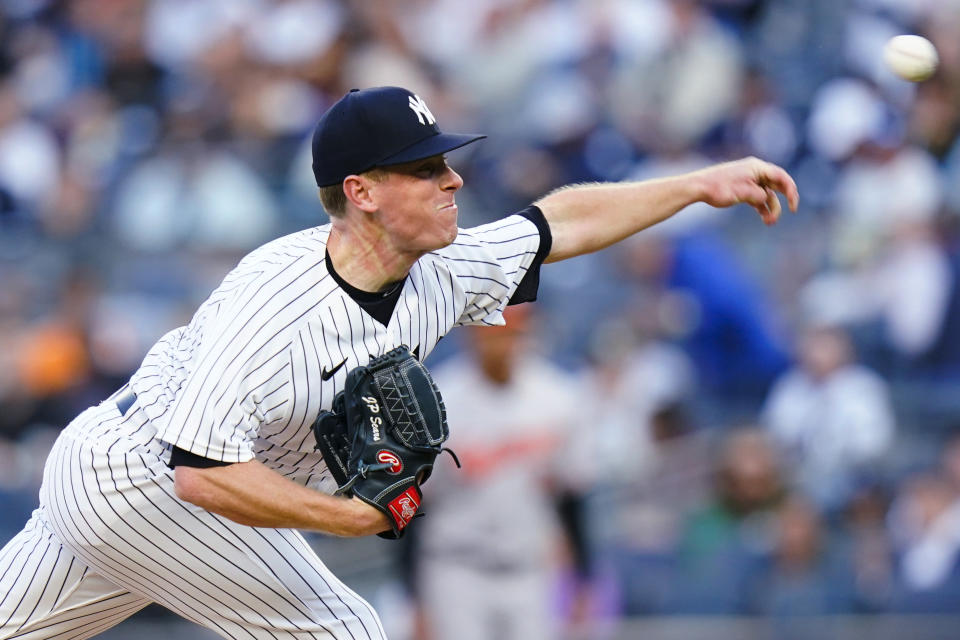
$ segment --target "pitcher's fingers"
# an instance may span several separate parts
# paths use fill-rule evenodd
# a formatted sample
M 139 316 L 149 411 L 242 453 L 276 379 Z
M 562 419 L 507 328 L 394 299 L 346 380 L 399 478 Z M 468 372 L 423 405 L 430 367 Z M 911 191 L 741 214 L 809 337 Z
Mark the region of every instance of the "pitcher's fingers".
M 759 211 L 767 205 L 767 189 L 762 183 L 747 181 L 737 189 L 736 202 L 746 203 L 755 208 Z
M 771 226 L 776 223 L 776 216 L 769 210 L 768 206 L 765 202 L 764 204 L 754 207 L 760 216 L 763 223 L 767 226 Z
M 754 198 L 754 192 L 751 190 L 751 197 L 743 201 L 748 204 L 756 211 L 765 225 L 769 226 L 776 222 L 776 216 L 770 208 L 770 204 L 765 190 L 761 190 Z
M 798 189 L 794 180 L 785 170 L 778 166 L 768 163 L 766 167 L 761 180 L 764 185 L 771 187 L 784 194 L 787 199 L 790 210 L 795 212 L 799 205 L 799 196 Z
M 782 209 L 777 193 L 772 187 L 765 187 L 767 199 L 767 208 L 770 212 L 774 222 L 775 222 L 779 219 Z

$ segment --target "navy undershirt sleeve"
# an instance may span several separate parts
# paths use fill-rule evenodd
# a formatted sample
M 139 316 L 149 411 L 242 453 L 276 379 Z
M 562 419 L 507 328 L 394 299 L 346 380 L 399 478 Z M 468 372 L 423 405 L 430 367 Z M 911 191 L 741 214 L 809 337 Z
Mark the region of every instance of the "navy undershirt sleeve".
M 552 246 L 552 237 L 549 224 L 541 210 L 534 204 L 516 214 L 526 218 L 536 225 L 540 235 L 540 244 L 536 255 L 523 278 L 507 304 L 511 305 L 536 301 L 540 277 L 540 267 L 549 254 Z
M 173 447 L 168 465 L 171 469 L 179 465 L 188 467 L 201 468 L 207 468 L 219 466 L 226 466 L 233 463 L 230 463 L 203 457 L 178 447 Z

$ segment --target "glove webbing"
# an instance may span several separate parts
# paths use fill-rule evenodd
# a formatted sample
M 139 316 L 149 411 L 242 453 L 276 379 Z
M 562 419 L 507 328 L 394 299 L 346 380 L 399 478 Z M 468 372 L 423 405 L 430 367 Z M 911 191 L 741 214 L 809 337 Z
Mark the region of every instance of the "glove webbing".
M 391 415 L 396 436 L 407 446 L 415 450 L 428 451 L 438 451 L 438 445 L 445 441 L 447 434 L 442 432 L 437 434 L 430 433 L 421 426 L 425 422 L 422 417 L 425 407 L 421 406 L 416 395 L 409 392 L 413 384 L 408 377 L 412 374 L 425 377 L 429 381 L 434 393 L 434 397 L 438 399 L 438 409 L 444 425 L 446 421 L 446 410 L 434 381 L 420 372 L 419 363 L 414 362 L 400 370 L 384 370 L 375 373 L 373 377 L 382 404 Z M 414 411 L 420 414 L 415 416 Z

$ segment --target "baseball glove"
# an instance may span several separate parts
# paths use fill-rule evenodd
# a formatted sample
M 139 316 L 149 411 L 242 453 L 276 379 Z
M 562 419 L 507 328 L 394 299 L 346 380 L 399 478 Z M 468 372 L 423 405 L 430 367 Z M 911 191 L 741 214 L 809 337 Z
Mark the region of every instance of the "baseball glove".
M 420 486 L 430 476 L 436 456 L 445 450 L 451 453 L 459 468 L 460 464 L 453 452 L 442 446 L 449 434 L 445 408 L 438 389 L 428 371 L 406 346 L 400 346 L 348 372 L 343 390 L 335 396 L 331 411 L 322 411 L 313 424 L 317 446 L 339 486 L 338 495 L 355 495 L 385 513 L 392 523 L 392 530 L 377 535 L 387 538 L 399 538 L 420 508 L 422 496 Z

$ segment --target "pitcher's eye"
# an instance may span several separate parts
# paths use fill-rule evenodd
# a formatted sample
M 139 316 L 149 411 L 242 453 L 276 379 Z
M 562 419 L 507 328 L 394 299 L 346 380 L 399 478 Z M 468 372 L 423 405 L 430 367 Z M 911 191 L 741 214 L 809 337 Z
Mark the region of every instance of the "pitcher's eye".
M 435 178 L 443 173 L 447 170 L 446 157 L 436 157 L 427 160 L 421 164 L 416 165 L 414 173 L 418 178 L 427 179 Z

